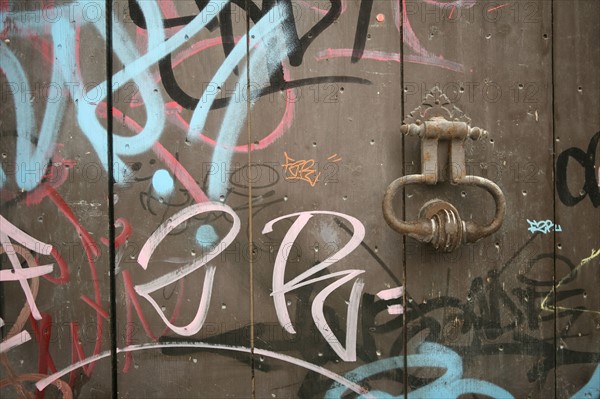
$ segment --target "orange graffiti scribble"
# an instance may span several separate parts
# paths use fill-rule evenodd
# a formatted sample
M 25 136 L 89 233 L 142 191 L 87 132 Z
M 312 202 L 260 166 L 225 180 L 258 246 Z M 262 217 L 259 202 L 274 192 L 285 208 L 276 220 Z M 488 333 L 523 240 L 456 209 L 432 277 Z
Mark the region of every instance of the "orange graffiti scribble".
M 308 182 L 312 188 L 316 184 L 321 173 L 317 173 L 311 181 L 311 177 L 317 172 L 315 168 L 314 170 L 315 161 L 311 159 L 307 160 L 300 160 L 296 161 L 290 157 L 285 151 L 284 153 L 285 159 L 285 163 L 282 165 L 286 174 L 285 177 L 286 180 L 302 180 Z
M 302 180 L 308 182 L 313 188 L 319 180 L 321 172 L 317 172 L 316 163 L 313 159 L 303 160 L 294 160 L 284 151 L 285 163 L 281 165 L 284 169 L 286 180 Z M 331 162 L 338 162 L 343 159 L 336 154 L 333 154 L 326 159 Z
M 342 158 L 332 159 L 335 158 L 339 155 L 335 154 L 333 154 L 326 159 L 329 160 L 332 162 L 337 162 L 341 160 L 342 160 Z

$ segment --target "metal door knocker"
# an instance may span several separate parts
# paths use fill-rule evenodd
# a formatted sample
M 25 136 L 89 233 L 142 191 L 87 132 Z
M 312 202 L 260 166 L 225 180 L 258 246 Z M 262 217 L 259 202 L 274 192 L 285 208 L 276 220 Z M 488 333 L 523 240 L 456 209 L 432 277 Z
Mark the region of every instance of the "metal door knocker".
M 465 143 L 467 138 L 476 140 L 487 136 L 487 131 L 470 125 L 471 120 L 461 110 L 454 106 L 438 87 L 434 87 L 427 95 L 422 104 L 409 114 L 400 129 L 403 134 L 421 137 L 421 174 L 406 175 L 397 179 L 388 186 L 383 201 L 383 215 L 389 226 L 396 231 L 425 243 L 430 243 L 438 251 L 451 252 L 464 243 L 472 243 L 497 231 L 501 226 L 505 215 L 506 201 L 501 189 L 492 181 L 478 176 L 466 175 L 465 158 Z M 494 219 L 484 227 L 471 221 L 462 221 L 457 208 L 448 202 L 436 198 L 424 204 L 420 210 L 417 221 L 405 221 L 397 218 L 393 208 L 393 201 L 397 193 L 405 186 L 411 184 L 419 184 L 436 185 L 440 179 L 438 160 L 438 143 L 441 139 L 450 141 L 449 158 L 449 179 L 451 184 L 456 185 L 462 184 L 481 187 L 490 193 L 495 201 L 496 209 Z

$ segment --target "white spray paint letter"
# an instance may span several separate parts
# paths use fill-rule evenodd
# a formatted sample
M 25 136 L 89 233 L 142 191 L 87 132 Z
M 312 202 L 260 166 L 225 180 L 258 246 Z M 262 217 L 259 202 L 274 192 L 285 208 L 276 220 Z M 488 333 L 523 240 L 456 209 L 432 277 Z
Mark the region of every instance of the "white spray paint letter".
M 287 232 L 278 251 L 274 266 L 273 277 L 273 290 L 272 294 L 278 319 L 282 327 L 291 334 L 296 334 L 292 326 L 289 313 L 286 305 L 285 294 L 297 288 L 323 280 L 341 276 L 342 277 L 321 290 L 315 297 L 311 307 L 313 321 L 320 332 L 339 357 L 345 361 L 356 361 L 356 341 L 358 314 L 361 293 L 364 286 L 363 279 L 356 279 L 353 285 L 348 303 L 346 322 L 346 340 L 344 348 L 332 331 L 325 319 L 323 310 L 324 302 L 333 291 L 365 271 L 364 270 L 354 269 L 335 272 L 324 276 L 311 278 L 316 274 L 342 259 L 359 246 L 365 235 L 364 225 L 357 219 L 351 216 L 335 212 L 325 211 L 309 211 L 290 214 L 277 218 L 267 223 L 261 233 L 266 234 L 272 232 L 274 224 L 281 220 L 298 216 Z M 353 235 L 346 245 L 323 261 L 307 270 L 286 283 L 284 279 L 286 264 L 285 248 L 291 246 L 310 219 L 316 214 L 330 215 L 347 220 L 353 226 Z
M 236 213 L 227 205 L 213 202 L 206 202 L 187 207 L 170 218 L 153 233 L 143 246 L 138 257 L 138 262 L 143 269 L 147 269 L 150 258 L 161 241 L 174 229 L 182 223 L 199 214 L 210 212 L 224 212 L 230 215 L 234 221 L 230 230 L 216 247 L 217 251 L 213 251 L 194 261 L 145 284 L 134 286 L 136 292 L 150 302 L 166 325 L 174 332 L 180 335 L 187 336 L 193 335 L 200 331 L 206 318 L 211 298 L 215 267 L 210 265 L 207 266 L 200 303 L 195 317 L 187 326 L 177 327 L 170 322 L 158 304 L 150 295 L 154 292 L 184 277 L 207 264 L 230 245 L 240 230 L 240 220 Z
M 37 320 L 43 319 L 34 300 L 33 294 L 26 279 L 28 279 L 51 273 L 53 269 L 52 265 L 45 265 L 31 269 L 22 269 L 20 261 L 18 260 L 16 252 L 10 240 L 11 238 L 27 248 L 38 253 L 45 255 L 49 255 L 52 250 L 52 246 L 35 239 L 22 231 L 0 215 L 0 243 L 4 249 L 13 267 L 12 271 L 3 271 L 0 275 L 0 281 L 19 281 L 33 316 Z

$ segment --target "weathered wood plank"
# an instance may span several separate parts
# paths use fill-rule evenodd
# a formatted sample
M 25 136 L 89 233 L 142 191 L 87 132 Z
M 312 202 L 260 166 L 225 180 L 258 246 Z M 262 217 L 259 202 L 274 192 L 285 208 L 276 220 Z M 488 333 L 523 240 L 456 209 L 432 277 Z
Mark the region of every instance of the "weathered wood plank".
M 101 240 L 108 235 L 108 182 L 106 170 L 106 143 L 105 118 L 97 118 L 94 111 L 102 106 L 107 89 L 102 84 L 106 79 L 104 3 L 49 4 L 41 2 L 13 1 L 1 3 L 0 85 L 2 89 L 0 139 L 4 177 L 0 185 L 2 250 L 2 274 L 21 266 L 26 272 L 34 272 L 49 264 L 52 271 L 34 279 L 1 281 L 2 346 L 25 333 L 12 349 L 0 355 L 1 397 L 110 397 L 112 393 L 110 360 L 105 359 L 65 374 L 61 382 L 62 396 L 52 381 L 59 377 L 48 377 L 50 385 L 40 393 L 34 384 L 82 359 L 110 350 L 110 296 L 108 247 Z M 31 300 L 25 298 L 30 286 L 32 294 Z
M 553 235 L 530 234 L 526 220 L 551 218 L 553 213 L 552 148 L 552 109 L 551 42 L 543 36 L 551 33 L 551 3 L 546 1 L 488 3 L 434 4 L 407 0 L 404 38 L 412 38 L 404 47 L 405 115 L 418 105 L 428 90 L 437 85 L 451 101 L 472 119 L 472 124 L 490 131 L 488 139 L 466 142 L 466 173 L 485 177 L 497 183 L 506 197 L 507 205 L 504 223 L 498 232 L 474 244 L 465 245 L 450 254 L 441 255 L 413 241 L 407 250 L 407 290 L 412 295 L 407 335 L 408 363 L 427 341 L 439 345 L 426 358 L 435 365 L 459 373 L 459 377 L 476 379 L 466 393 L 478 395 L 489 389 L 498 397 L 505 397 L 507 391 L 515 397 L 550 397 L 554 394 L 553 373 L 553 318 L 540 320 L 539 299 L 532 296 L 533 284 L 526 279 L 552 281 Z M 406 214 L 408 219 L 415 219 L 423 203 L 433 198 L 445 199 L 458 208 L 462 219 L 485 224 L 493 219 L 495 202 L 482 189 L 444 183 L 441 187 L 409 186 L 406 190 Z M 416 137 L 406 137 L 405 156 L 415 174 L 420 168 L 420 143 Z M 410 374 L 410 391 L 428 385 L 436 373 L 412 368 Z M 550 267 L 529 267 L 531 260 L 543 254 L 550 254 Z M 452 351 L 458 357 L 455 363 L 444 362 L 443 351 Z M 440 152 L 440 169 L 444 168 L 447 158 L 445 146 Z M 441 388 L 428 387 L 443 396 Z
M 251 387 L 251 362 L 248 353 L 223 349 L 224 344 L 250 348 L 248 329 L 250 322 L 248 261 L 243 249 L 247 247 L 245 218 L 246 194 L 230 184 L 247 156 L 224 150 L 229 134 L 234 144 L 245 145 L 245 101 L 238 89 L 245 89 L 247 78 L 241 73 L 246 57 L 246 44 L 239 39 L 246 33 L 246 14 L 234 4 L 220 13 L 216 3 L 183 1 L 158 3 L 122 1 L 114 4 L 124 22 L 113 25 L 115 76 L 126 66 L 136 75 L 136 80 L 115 79 L 120 88 L 114 116 L 115 135 L 144 137 L 142 151 L 131 151 L 115 142 L 115 157 L 120 153 L 131 170 L 124 183 L 115 187 L 119 200 L 115 206 L 115 217 L 124 219 L 132 227 L 124 250 L 116 280 L 118 308 L 118 348 L 146 344 L 165 347 L 120 355 L 118 373 L 119 397 L 248 397 Z M 180 347 L 181 341 L 211 344 L 212 348 Z M 117 43 L 126 42 L 132 49 L 119 55 Z M 130 66 L 149 56 L 153 58 L 136 69 Z M 166 236 L 158 236 L 161 226 L 171 223 Z M 154 249 L 143 247 L 154 240 L 158 244 Z M 156 47 L 164 41 L 172 44 L 166 49 Z
M 362 367 L 357 376 L 359 384 L 395 394 L 403 394 L 403 387 L 395 372 L 371 377 L 368 370 L 374 370 L 374 363 L 399 357 L 399 364 L 403 363 L 397 325 L 402 316 L 394 313 L 402 299 L 382 300 L 376 296 L 381 291 L 401 287 L 402 272 L 402 239 L 385 225 L 381 211 L 383 192 L 402 166 L 400 126 L 400 34 L 394 19 L 394 3 L 378 1 L 292 1 L 293 17 L 287 31 L 278 32 L 277 42 L 268 45 L 286 44 L 291 56 L 283 62 L 283 80 L 277 72 L 270 80 L 277 90 L 275 94 L 262 96 L 252 108 L 251 132 L 258 148 L 251 153 L 254 164 L 274 166 L 273 181 L 262 166 L 263 177 L 253 190 L 253 238 L 258 250 L 254 267 L 255 322 L 266 330 L 256 338 L 256 348 L 273 350 L 342 375 Z M 310 371 L 304 366 L 272 360 L 265 356 L 257 356 L 255 373 L 257 397 L 323 397 L 335 382 L 321 372 Z M 284 134 L 267 147 L 268 136 L 284 120 Z M 288 283 L 281 307 L 276 308 L 278 281 Z M 329 258 L 332 263 L 318 272 L 312 268 Z M 272 231 L 263 234 L 264 226 L 273 222 Z M 387 303 L 396 305 L 388 313 Z M 305 226 L 301 219 L 310 215 Z M 309 282 L 321 276 L 326 280 Z
M 568 3 L 557 1 L 554 5 L 554 108 L 556 171 L 556 222 L 562 229 L 554 233 L 557 253 L 555 281 L 557 295 L 548 297 L 547 306 L 550 310 L 556 309 L 557 318 L 556 333 L 557 341 L 556 398 L 566 398 L 576 396 L 599 396 L 600 383 L 598 364 L 600 360 L 600 297 L 597 286 L 600 279 L 600 262 L 598 254 L 600 243 L 600 195 L 598 191 L 599 178 L 597 172 L 600 150 L 597 144 L 600 136 L 600 77 L 598 73 L 600 62 L 600 49 L 598 45 L 600 10 L 597 3 L 590 1 Z

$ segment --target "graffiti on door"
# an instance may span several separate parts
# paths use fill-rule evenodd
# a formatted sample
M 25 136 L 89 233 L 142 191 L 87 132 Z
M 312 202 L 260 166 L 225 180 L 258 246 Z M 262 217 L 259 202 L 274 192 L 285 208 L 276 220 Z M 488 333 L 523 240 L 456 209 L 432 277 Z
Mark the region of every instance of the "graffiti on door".
M 390 166 L 400 157 L 390 143 L 403 115 L 397 104 L 425 90 L 401 76 L 405 64 L 446 74 L 455 84 L 439 84 L 449 96 L 469 103 L 495 103 L 503 89 L 517 106 L 537 105 L 542 87 L 533 81 L 502 87 L 489 80 L 477 85 L 464 77 L 476 69 L 469 57 L 448 56 L 434 39 L 441 29 L 457 29 L 463 25 L 542 24 L 544 2 L 360 0 L 199 1 L 5 1 L 0 2 L 1 135 L 0 198 L 1 203 L 0 340 L 0 392 L 21 397 L 103 397 L 124 395 L 195 396 L 189 392 L 164 392 L 150 376 L 160 364 L 173 364 L 168 376 L 219 363 L 210 378 L 197 373 L 190 385 L 195 391 L 212 379 L 219 387 L 195 395 L 208 397 L 257 395 L 261 381 L 271 395 L 340 398 L 352 392 L 358 397 L 458 398 L 468 394 L 505 399 L 554 385 L 558 369 L 581 374 L 568 389 L 570 398 L 600 398 L 599 297 L 586 273 L 599 269 L 598 242 L 585 242 L 587 253 L 540 251 L 556 234 L 577 234 L 560 220 L 541 212 L 520 218 L 514 229 L 526 234 L 511 242 L 491 243 L 498 256 L 487 259 L 489 242 L 466 247 L 456 254 L 433 255 L 394 235 L 368 201 L 379 204 Z M 595 161 L 600 133 L 594 134 L 585 152 L 576 145 L 557 154 L 553 171 L 529 162 L 523 179 L 518 159 L 496 164 L 498 171 L 512 169 L 515 184 L 538 184 L 555 171 L 557 198 L 568 208 L 600 205 Z M 441 274 L 470 264 L 459 289 L 433 288 L 434 298 L 411 296 L 412 285 L 432 286 L 431 282 L 403 277 L 403 259 L 418 252 L 440 264 Z M 525 381 L 517 388 L 507 383 L 511 378 L 479 372 L 477 364 L 499 361 Z M 378 119 L 387 136 L 348 126 L 370 118 Z M 538 122 L 538 111 L 531 109 L 522 118 Z M 488 164 L 467 158 L 468 164 L 488 170 Z M 429 37 L 421 31 L 426 23 L 432 23 Z M 571 183 L 573 164 L 581 174 Z M 472 261 L 484 252 L 485 262 Z

